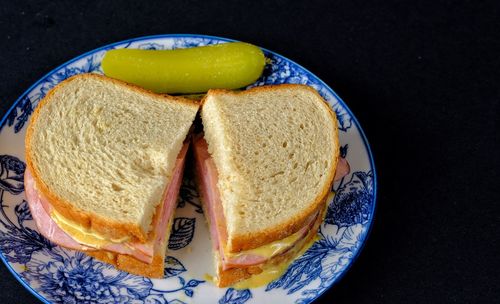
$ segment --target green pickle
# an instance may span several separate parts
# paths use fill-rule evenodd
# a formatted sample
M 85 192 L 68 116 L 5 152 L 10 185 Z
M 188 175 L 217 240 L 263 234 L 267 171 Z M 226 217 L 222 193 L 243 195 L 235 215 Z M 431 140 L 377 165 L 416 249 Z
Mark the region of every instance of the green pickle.
M 202 93 L 214 88 L 234 89 L 243 87 L 256 81 L 262 74 L 265 64 L 265 57 L 261 49 L 251 44 L 240 42 L 234 42 L 214 45 L 182 49 L 166 50 L 116 49 L 107 52 L 102 61 L 102 67 L 105 75 L 117 79 L 134 84 L 158 93 Z

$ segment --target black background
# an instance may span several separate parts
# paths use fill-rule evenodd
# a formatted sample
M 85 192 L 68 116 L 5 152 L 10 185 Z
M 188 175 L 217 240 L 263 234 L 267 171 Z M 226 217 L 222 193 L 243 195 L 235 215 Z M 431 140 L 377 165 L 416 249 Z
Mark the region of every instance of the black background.
M 0 11 L 0 112 L 2 116 L 20 94 L 51 69 L 82 53 L 112 42 L 145 35 L 169 33 L 195 33 L 221 36 L 249 42 L 277 52 L 303 65 L 329 84 L 345 101 L 357 117 L 365 131 L 373 151 L 379 179 L 378 205 L 372 233 L 362 254 L 343 279 L 319 299 L 319 303 L 497 303 L 500 296 L 499 203 L 499 89 L 500 47 L 499 6 L 481 1 L 381 1 L 377 3 L 369 1 L 254 1 L 230 2 L 160 1 L 154 4 L 141 1 L 66 1 L 56 3 L 18 0 L 1 2 Z M 0 268 L 0 303 L 37 303 L 36 299 L 20 285 L 2 264 Z

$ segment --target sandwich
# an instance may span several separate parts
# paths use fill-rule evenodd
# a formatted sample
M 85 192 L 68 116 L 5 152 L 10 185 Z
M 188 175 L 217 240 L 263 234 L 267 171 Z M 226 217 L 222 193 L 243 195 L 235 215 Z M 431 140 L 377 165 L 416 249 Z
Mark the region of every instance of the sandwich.
M 329 106 L 313 88 L 303 85 L 285 85 L 258 87 L 239 92 L 224 90 L 210 90 L 202 101 L 201 112 L 203 132 L 193 137 L 196 176 L 203 208 L 209 227 L 214 253 L 216 278 L 215 283 L 220 287 L 235 285 L 240 288 L 254 287 L 268 283 L 283 273 L 294 259 L 308 248 L 316 238 L 318 229 L 324 218 L 339 160 L 339 146 L 336 116 Z M 342 161 L 343 167 L 339 172 L 346 173 L 346 164 Z
M 158 95 L 122 82 L 94 74 L 82 74 L 67 79 L 51 90 L 35 109 L 28 126 L 25 143 L 27 168 L 25 174 L 25 188 L 30 210 L 40 232 L 49 240 L 64 247 L 80 251 L 130 273 L 155 278 L 163 277 L 165 255 L 171 224 L 183 173 L 186 153 L 189 144 L 188 135 L 199 107 L 197 103 L 184 98 Z

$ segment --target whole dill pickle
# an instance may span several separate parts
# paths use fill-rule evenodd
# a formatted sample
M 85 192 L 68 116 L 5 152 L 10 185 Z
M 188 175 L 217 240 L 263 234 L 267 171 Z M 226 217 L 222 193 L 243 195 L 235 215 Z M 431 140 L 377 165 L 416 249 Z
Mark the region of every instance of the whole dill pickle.
M 265 65 L 265 57 L 261 49 L 251 44 L 240 42 L 232 42 L 220 44 L 182 49 L 168 50 L 114 49 L 107 52 L 102 61 L 102 67 L 106 76 L 129 82 L 159 93 L 198 93 L 205 92 L 209 89 L 216 88 L 234 89 L 243 87 L 256 81 L 261 75 Z

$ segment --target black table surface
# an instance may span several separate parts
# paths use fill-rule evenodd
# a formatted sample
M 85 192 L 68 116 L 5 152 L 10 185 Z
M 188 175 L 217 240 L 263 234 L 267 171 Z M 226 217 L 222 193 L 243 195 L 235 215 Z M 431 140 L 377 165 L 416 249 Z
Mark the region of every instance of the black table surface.
M 365 131 L 373 151 L 379 179 L 378 205 L 372 232 L 361 255 L 342 280 L 323 295 L 316 303 L 498 303 L 500 295 L 500 253 L 498 242 L 500 217 L 499 198 L 499 90 L 500 48 L 499 5 L 478 1 L 380 1 L 376 4 L 369 1 L 244 1 L 240 2 L 180 1 L 58 1 L 2 1 L 0 8 L 0 115 L 4 115 L 13 102 L 33 83 L 56 66 L 82 53 L 109 43 L 139 36 L 169 33 L 194 33 L 221 36 L 249 42 L 277 52 L 303 65 L 329 84 L 345 101 L 358 118 Z M 21 286 L 0 262 L 0 303 L 38 303 L 37 299 Z

